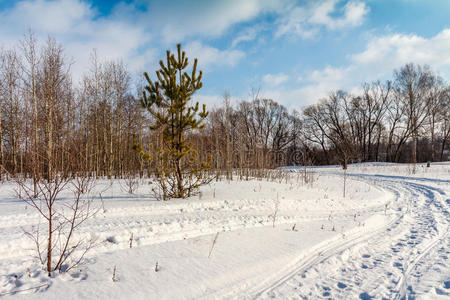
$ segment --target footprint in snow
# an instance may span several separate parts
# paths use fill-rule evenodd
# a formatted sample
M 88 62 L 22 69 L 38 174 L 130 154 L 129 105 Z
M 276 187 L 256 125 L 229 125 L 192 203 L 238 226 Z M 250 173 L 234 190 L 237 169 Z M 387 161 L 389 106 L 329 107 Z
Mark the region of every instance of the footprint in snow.
M 402 270 L 403 268 L 402 269 L 402 264 L 398 262 L 394 262 L 393 266 L 398 268 Z
M 360 299 L 365 300 L 369 300 L 374 298 L 375 297 L 371 296 L 366 292 L 362 293 L 359 295 L 359 297 Z
M 446 289 L 450 289 L 450 281 L 445 281 L 444 284 L 444 288 Z
M 347 287 L 347 285 L 341 282 L 338 282 L 337 286 L 342 289 L 343 289 Z
M 445 290 L 439 288 L 435 288 L 436 294 L 444 296 L 445 295 L 450 295 L 450 293 L 445 291 Z
M 110 243 L 117 244 L 118 242 L 115 236 L 111 236 L 107 238 L 106 241 Z

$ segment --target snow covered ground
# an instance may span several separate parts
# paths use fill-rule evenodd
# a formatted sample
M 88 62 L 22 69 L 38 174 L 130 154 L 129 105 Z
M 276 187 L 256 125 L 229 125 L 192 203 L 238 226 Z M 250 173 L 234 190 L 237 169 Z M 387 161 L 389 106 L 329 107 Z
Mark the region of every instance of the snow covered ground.
M 438 163 L 427 168 L 419 164 L 415 173 L 409 164 L 352 164 L 347 172 L 346 197 L 343 197 L 343 171 L 335 166 L 308 169 L 315 179 L 312 183 L 303 183 L 299 175 L 303 168 L 287 168 L 288 180 L 219 181 L 203 187 L 201 195 L 185 200 L 157 201 L 151 196 L 151 186 L 144 182 L 133 195 L 127 193 L 119 181 L 98 181 L 92 195 L 101 211 L 80 228 L 78 236 L 95 237 L 99 243 L 88 254 L 83 265 L 64 274 L 57 274 L 50 279 L 34 257 L 33 242 L 23 234 L 39 223 L 39 216 L 28 205 L 14 198 L 14 183 L 0 183 L 0 297 L 18 299 L 69 299 L 277 299 L 372 299 L 389 298 L 446 299 L 450 297 L 450 238 L 449 234 L 450 184 L 450 164 Z M 61 197 L 60 201 L 70 201 L 70 193 Z M 97 196 L 101 190 L 104 201 L 104 207 Z M 275 224 L 273 216 L 277 206 Z M 130 249 L 130 237 L 134 245 Z

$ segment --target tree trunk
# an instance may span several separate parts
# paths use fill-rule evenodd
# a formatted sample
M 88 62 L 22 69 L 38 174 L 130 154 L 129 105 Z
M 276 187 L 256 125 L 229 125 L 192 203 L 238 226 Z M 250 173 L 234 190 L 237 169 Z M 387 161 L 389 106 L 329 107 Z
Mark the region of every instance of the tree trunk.
M 7 168 L 5 166 L 5 161 L 3 143 L 3 133 L 2 128 L 3 130 L 2 121 L 2 111 L 3 105 L 1 101 L 2 99 L 0 96 L 0 162 L 1 166 L 0 171 L 0 180 L 3 180 L 2 173 L 3 175 L 3 168 Z
M 54 101 L 52 96 L 50 96 L 49 103 L 48 102 L 47 123 L 47 147 L 46 151 L 47 165 L 47 180 L 49 183 L 52 179 L 53 169 L 53 121 L 52 123 L 53 117 L 53 105 Z
M 52 234 L 53 230 L 52 223 L 52 205 L 51 203 L 49 207 L 48 230 L 48 239 L 47 258 L 47 268 L 49 278 L 51 276 L 52 266 Z

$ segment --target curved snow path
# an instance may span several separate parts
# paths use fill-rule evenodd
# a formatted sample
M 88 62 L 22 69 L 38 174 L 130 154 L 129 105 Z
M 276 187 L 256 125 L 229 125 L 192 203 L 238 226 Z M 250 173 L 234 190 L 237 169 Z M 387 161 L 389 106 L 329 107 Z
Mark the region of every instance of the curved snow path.
M 356 174 L 349 174 L 352 178 L 370 182 L 394 192 L 397 196 L 393 206 L 396 216 L 393 221 L 362 236 L 350 237 L 346 240 L 333 242 L 297 262 L 294 267 L 274 281 L 259 286 L 251 293 L 245 292 L 247 298 L 280 298 L 300 299 L 307 298 L 360 299 L 385 298 L 402 299 L 406 297 L 428 296 L 433 298 L 441 296 L 449 296 L 450 267 L 448 261 L 450 255 L 449 212 L 450 194 L 441 188 L 434 186 L 438 183 L 450 186 L 450 180 L 441 180 L 393 176 Z

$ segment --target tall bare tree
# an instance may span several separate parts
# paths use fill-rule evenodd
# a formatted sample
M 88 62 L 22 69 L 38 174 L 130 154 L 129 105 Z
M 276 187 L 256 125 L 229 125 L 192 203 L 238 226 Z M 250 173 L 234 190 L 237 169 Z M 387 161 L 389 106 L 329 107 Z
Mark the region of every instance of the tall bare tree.
M 419 131 L 422 127 L 427 117 L 427 113 L 430 99 L 430 89 L 432 88 L 435 77 L 428 66 L 420 66 L 409 63 L 394 72 L 396 91 L 405 108 L 407 129 L 412 139 L 412 145 L 411 162 L 415 164 L 417 161 L 417 146 L 419 135 Z

